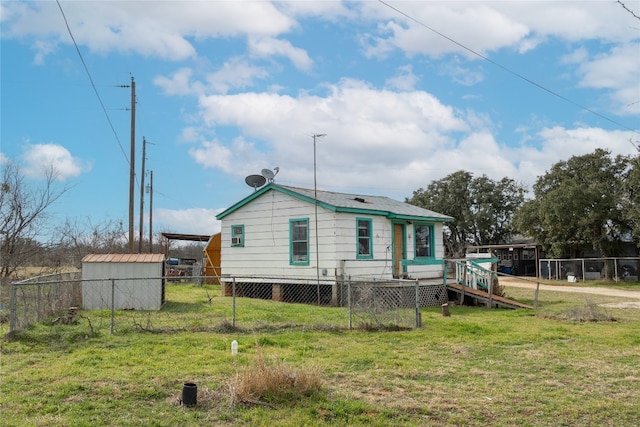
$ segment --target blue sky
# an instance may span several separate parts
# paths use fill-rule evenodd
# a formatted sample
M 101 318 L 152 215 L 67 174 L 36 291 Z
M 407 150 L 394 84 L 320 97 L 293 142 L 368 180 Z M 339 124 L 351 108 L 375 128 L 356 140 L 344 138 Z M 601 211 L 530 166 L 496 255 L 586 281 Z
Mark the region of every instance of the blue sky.
M 500 1 L 496 2 L 380 1 L 341 2 L 337 1 L 252 2 L 240 1 L 117 1 L 1 2 L 1 163 L 16 162 L 34 187 L 42 183 L 42 170 L 54 166 L 60 184 L 70 188 L 50 210 L 52 226 L 67 219 L 89 221 L 121 220 L 128 225 L 131 89 L 118 87 L 136 82 L 136 163 L 135 222 L 137 236 L 143 136 L 148 142 L 145 169 L 153 172 L 153 232 L 212 234 L 220 230 L 215 215 L 254 191 L 244 183 L 245 176 L 280 167 L 275 183 L 313 188 L 313 134 L 327 134 L 317 141 L 317 184 L 319 189 L 386 196 L 402 201 L 418 189 L 461 169 L 498 180 L 507 176 L 529 187 L 556 162 L 604 148 L 615 154 L 633 154 L 640 143 L 640 21 L 639 1 Z M 149 198 L 145 195 L 145 221 L 148 225 Z

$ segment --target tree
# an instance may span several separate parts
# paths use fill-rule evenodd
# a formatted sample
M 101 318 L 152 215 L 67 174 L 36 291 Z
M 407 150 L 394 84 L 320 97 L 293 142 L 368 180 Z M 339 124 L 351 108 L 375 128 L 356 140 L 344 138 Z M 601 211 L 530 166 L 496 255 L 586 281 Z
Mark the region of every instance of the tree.
M 15 274 L 19 267 L 28 265 L 41 247 L 33 244 L 41 234 L 47 218 L 47 209 L 61 197 L 69 189 L 65 186 L 59 187 L 55 185 L 56 181 L 56 173 L 52 166 L 44 172 L 44 184 L 40 187 L 32 187 L 26 181 L 18 165 L 9 161 L 4 161 L 0 186 L 0 279 L 5 280 Z
M 445 224 L 445 251 L 448 256 L 456 258 L 464 257 L 467 245 L 507 244 L 514 232 L 512 218 L 515 212 L 523 203 L 526 190 L 511 179 L 504 178 L 496 182 L 483 175 L 474 179 L 472 173 L 460 170 L 442 179 L 433 182 L 425 189 L 416 190 L 406 202 L 453 217 L 454 221 Z
M 612 160 L 609 150 L 598 149 L 593 153 L 581 156 L 573 156 L 567 161 L 558 162 L 543 176 L 539 177 L 534 186 L 535 198 L 526 202 L 516 215 L 516 224 L 522 232 L 534 237 L 550 256 L 555 257 L 573 256 L 580 250 L 597 250 L 605 257 L 617 255 L 624 236 L 629 234 L 629 223 L 624 214 L 622 200 L 625 178 L 629 172 L 629 157 L 619 156 Z
M 635 156 L 631 161 L 631 165 L 627 175 L 623 181 L 621 206 L 623 211 L 623 218 L 628 224 L 632 236 L 636 243 L 638 248 L 640 248 L 640 154 Z
M 67 218 L 63 224 L 56 228 L 55 235 L 59 237 L 56 246 L 56 252 L 59 258 L 54 262 L 62 266 L 74 266 L 81 269 L 82 261 L 85 255 L 92 253 L 127 253 L 128 249 L 127 236 L 121 221 L 107 219 L 100 223 L 94 224 L 89 217 L 84 223 L 76 219 L 71 219 Z

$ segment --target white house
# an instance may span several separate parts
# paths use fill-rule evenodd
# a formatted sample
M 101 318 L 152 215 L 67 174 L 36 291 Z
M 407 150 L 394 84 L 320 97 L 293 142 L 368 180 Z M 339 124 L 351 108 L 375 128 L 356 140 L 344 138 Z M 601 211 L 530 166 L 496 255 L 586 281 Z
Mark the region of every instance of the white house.
M 448 216 L 385 197 L 319 191 L 270 183 L 251 194 L 216 216 L 221 222 L 221 264 L 227 285 L 232 278 L 241 278 L 245 281 L 260 278 L 294 278 L 299 281 L 321 282 L 325 285 L 332 285 L 348 277 L 385 279 L 400 278 L 425 279 L 442 278 L 444 268 L 443 223 L 454 219 Z M 272 299 L 280 299 L 280 289 L 274 286 Z M 229 294 L 228 286 L 223 292 Z

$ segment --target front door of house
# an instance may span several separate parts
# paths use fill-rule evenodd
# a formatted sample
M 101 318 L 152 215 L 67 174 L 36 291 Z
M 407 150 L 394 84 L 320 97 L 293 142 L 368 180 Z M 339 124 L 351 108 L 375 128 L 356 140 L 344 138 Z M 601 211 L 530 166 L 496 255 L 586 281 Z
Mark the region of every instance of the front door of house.
M 393 277 L 396 278 L 403 277 L 405 272 L 402 262 L 404 258 L 405 252 L 405 228 L 404 224 L 396 223 L 393 226 L 393 250 L 392 254 L 393 262 Z

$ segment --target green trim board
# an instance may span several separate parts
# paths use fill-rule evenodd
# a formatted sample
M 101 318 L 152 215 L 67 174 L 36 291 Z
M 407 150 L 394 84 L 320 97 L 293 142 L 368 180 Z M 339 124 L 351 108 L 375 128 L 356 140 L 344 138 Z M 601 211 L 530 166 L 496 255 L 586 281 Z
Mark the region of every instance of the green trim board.
M 495 263 L 499 262 L 499 259 L 497 258 L 475 258 L 471 259 L 467 259 L 473 263 L 471 264 L 490 263 Z
M 435 235 L 434 231 L 435 229 L 434 224 L 421 222 L 419 223 L 413 223 L 413 254 L 415 259 L 430 259 L 435 258 Z M 428 246 L 427 246 L 429 254 L 425 256 L 417 256 L 418 248 L 418 238 L 417 236 L 418 232 L 417 227 L 426 227 L 428 230 Z
M 418 265 L 442 265 L 445 263 L 445 259 L 428 258 L 417 258 L 419 259 L 414 259 L 410 260 L 404 259 L 401 261 L 403 266 Z
M 407 222 L 403 221 L 395 221 L 391 220 L 391 246 L 392 272 L 395 276 L 395 270 L 396 262 L 399 261 L 399 265 L 402 269 L 401 274 L 407 274 L 407 265 L 403 263 L 407 256 Z M 397 242 L 395 236 L 395 226 L 398 225 L 401 227 L 401 256 L 400 260 L 396 260 L 395 255 L 395 250 Z
M 245 238 L 244 225 L 242 224 L 237 224 L 235 225 L 231 225 L 231 246 L 234 247 L 244 247 L 245 243 Z M 234 243 L 234 239 L 239 237 L 240 239 L 239 243 Z
M 310 261 L 309 222 L 309 218 L 291 218 L 289 221 L 289 257 L 290 265 L 295 266 L 306 266 L 310 265 Z M 306 246 L 306 253 L 303 260 L 294 259 L 294 246 L 302 244 L 303 242 Z M 300 236 L 296 236 L 295 228 L 297 223 L 304 223 L 306 227 L 304 239 Z
M 369 218 L 356 217 L 356 243 L 355 241 L 356 249 L 356 259 L 374 259 L 373 250 L 373 220 Z M 365 234 L 361 234 L 361 230 L 365 232 Z M 369 253 L 361 253 L 365 251 Z M 367 228 L 364 228 L 365 224 Z

